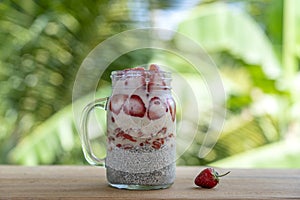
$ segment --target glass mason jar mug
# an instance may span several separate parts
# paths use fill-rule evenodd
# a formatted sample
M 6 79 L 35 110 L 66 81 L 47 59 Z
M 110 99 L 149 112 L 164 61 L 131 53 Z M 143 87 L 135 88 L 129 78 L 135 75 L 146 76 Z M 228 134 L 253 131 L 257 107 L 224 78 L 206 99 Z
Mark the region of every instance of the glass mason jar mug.
M 144 70 L 144 68 L 134 68 L 121 71 L 113 71 L 111 75 L 112 83 L 112 93 L 110 97 L 96 100 L 85 107 L 82 115 L 81 126 L 82 145 L 85 157 L 90 164 L 97 165 L 101 165 L 105 163 L 107 180 L 110 185 L 117 188 L 121 188 L 142 190 L 167 188 L 173 184 L 175 177 L 175 173 L 176 145 L 175 141 L 176 123 L 176 106 L 171 94 L 171 73 L 162 71 L 155 65 L 151 65 L 149 70 Z M 87 123 L 89 114 L 96 106 L 107 110 L 107 150 L 105 159 L 99 159 L 93 154 L 88 137 Z

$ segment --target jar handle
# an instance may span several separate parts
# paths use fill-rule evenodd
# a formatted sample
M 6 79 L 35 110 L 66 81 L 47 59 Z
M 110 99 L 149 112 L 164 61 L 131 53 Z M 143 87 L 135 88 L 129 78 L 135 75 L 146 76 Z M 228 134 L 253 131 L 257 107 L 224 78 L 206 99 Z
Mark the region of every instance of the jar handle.
M 98 107 L 102 109 L 106 110 L 106 106 L 108 99 L 108 97 L 104 98 L 101 98 L 94 101 L 88 104 L 83 110 L 82 117 L 80 123 L 80 130 L 82 147 L 85 158 L 88 162 L 89 164 L 94 165 L 104 165 L 104 158 L 102 159 L 99 158 L 93 153 L 88 134 L 88 122 L 91 111 L 95 108 Z

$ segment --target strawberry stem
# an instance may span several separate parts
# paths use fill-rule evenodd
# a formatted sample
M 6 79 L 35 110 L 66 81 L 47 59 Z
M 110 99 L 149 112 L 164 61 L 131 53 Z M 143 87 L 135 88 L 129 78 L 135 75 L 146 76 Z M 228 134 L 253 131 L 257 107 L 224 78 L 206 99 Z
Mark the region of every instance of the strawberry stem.
M 229 171 L 225 173 L 220 175 L 217 175 L 217 177 L 221 177 L 225 176 L 231 172 L 232 171 Z

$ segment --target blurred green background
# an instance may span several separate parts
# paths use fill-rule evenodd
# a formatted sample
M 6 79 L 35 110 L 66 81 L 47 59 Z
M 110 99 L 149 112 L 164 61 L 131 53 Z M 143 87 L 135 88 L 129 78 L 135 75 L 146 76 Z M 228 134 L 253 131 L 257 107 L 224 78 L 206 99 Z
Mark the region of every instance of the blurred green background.
M 101 42 L 113 35 L 129 29 L 155 26 L 171 29 L 187 36 L 201 44 L 213 59 L 221 74 L 226 92 L 226 104 L 227 114 L 223 130 L 218 141 L 211 152 L 203 158 L 198 157 L 207 125 L 204 118 L 200 124 L 189 121 L 182 125 L 185 131 L 192 128 L 198 132 L 191 145 L 177 161 L 177 165 L 208 165 L 220 167 L 255 167 L 300 168 L 300 75 L 299 71 L 300 47 L 300 2 L 296 0 L 205 1 L 171 0 L 160 1 L 156 0 L 112 0 L 0 0 L 0 164 L 36 165 L 41 164 L 87 164 L 83 157 L 78 133 L 75 127 L 72 109 L 72 90 L 77 71 L 86 55 Z M 193 71 L 186 67 L 188 64 L 170 54 L 161 54 L 157 51 L 141 50 L 123 55 L 112 63 L 99 83 L 99 87 L 104 94 L 109 94 L 109 80 L 107 75 L 111 71 L 126 66 L 134 66 L 154 61 L 162 61 L 167 65 L 175 66 L 186 77 L 193 80 Z M 183 112 L 191 107 L 187 98 L 180 101 Z M 104 146 L 94 142 L 95 149 L 101 150 Z M 99 135 L 97 141 L 104 141 L 105 135 Z M 174 43 L 178 43 L 177 38 L 170 38 Z M 186 140 L 178 136 L 178 140 Z

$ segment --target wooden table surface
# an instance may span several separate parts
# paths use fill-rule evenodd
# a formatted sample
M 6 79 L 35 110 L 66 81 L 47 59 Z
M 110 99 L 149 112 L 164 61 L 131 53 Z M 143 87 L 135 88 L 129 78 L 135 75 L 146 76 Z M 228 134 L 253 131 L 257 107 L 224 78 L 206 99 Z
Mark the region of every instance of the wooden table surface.
M 117 189 L 108 186 L 105 179 L 105 169 L 100 167 L 80 166 L 39 166 L 35 167 L 13 166 L 0 166 L 0 199 L 120 199 L 124 200 L 127 199 L 300 199 L 300 169 L 230 169 L 231 173 L 220 180 L 220 184 L 215 189 L 204 189 L 196 187 L 193 183 L 193 179 L 203 167 L 177 167 L 177 177 L 175 182 L 169 189 L 146 191 L 133 191 Z M 216 169 L 220 173 L 225 173 L 228 169 Z

